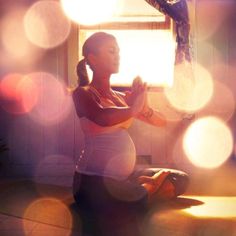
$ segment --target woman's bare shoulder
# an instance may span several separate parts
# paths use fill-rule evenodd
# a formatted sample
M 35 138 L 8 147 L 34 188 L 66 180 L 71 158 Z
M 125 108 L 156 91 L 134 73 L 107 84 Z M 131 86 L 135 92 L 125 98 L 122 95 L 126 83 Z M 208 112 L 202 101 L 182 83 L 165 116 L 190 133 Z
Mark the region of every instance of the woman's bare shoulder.
M 85 116 L 92 120 L 94 119 L 91 117 L 95 116 L 99 109 L 100 109 L 99 104 L 96 100 L 93 95 L 90 91 L 88 86 L 84 86 L 86 87 L 79 87 L 74 90 L 73 95 L 73 99 L 78 116 L 81 117 Z
M 79 103 L 78 105 L 81 106 L 91 104 L 89 105 L 94 106 L 95 102 L 97 104 L 99 104 L 100 101 L 92 91 L 91 93 L 91 90 L 89 86 L 84 86 L 82 87 L 77 87 L 75 91 L 74 89 L 73 96 L 73 98 L 76 103 L 80 102 Z
M 77 97 L 84 99 L 82 98 L 87 99 L 85 98 L 90 97 L 89 90 L 88 86 L 84 86 L 82 87 L 78 86 L 73 92 L 72 94 L 74 98 L 79 98 Z

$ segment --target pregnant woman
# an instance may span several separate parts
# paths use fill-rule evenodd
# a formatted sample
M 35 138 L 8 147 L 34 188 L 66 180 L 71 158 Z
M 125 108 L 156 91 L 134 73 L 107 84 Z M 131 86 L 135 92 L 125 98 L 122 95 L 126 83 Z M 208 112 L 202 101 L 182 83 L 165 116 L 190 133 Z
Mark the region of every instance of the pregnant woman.
M 83 58 L 77 65 L 77 72 L 79 79 L 79 85 L 73 93 L 73 98 L 77 114 L 84 134 L 85 148 L 77 163 L 74 177 L 73 190 L 75 200 L 79 207 L 81 214 L 86 216 L 90 219 L 95 219 L 93 235 L 119 235 L 126 236 L 139 235 L 138 227 L 134 226 L 135 219 L 148 208 L 153 201 L 166 200 L 174 198 L 179 195 L 184 193 L 186 189 L 188 181 L 188 176 L 184 172 L 170 169 L 147 169 L 136 172 L 134 170 L 136 158 L 136 153 L 134 144 L 127 130 L 135 119 L 139 119 L 150 124 L 157 126 L 164 126 L 166 122 L 165 118 L 158 112 L 149 107 L 147 101 L 147 88 L 146 84 L 142 82 L 140 78 L 136 78 L 133 82 L 131 91 L 122 93 L 111 88 L 110 81 L 111 75 L 119 72 L 119 46 L 114 36 L 104 32 L 96 32 L 86 40 L 82 48 Z M 89 82 L 86 70 L 86 64 L 90 67 L 93 73 L 91 82 Z M 120 222 L 128 222 L 130 223 L 124 224 Z

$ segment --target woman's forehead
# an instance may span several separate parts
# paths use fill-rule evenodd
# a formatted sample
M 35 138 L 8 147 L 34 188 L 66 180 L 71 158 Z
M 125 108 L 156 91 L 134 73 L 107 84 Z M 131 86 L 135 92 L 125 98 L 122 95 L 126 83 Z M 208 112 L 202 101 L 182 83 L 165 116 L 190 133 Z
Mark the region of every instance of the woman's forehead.
M 108 48 L 111 47 L 115 48 L 119 48 L 119 47 L 118 43 L 116 39 L 111 39 L 113 38 L 109 39 L 108 38 L 105 42 L 104 40 L 104 43 L 100 46 Z

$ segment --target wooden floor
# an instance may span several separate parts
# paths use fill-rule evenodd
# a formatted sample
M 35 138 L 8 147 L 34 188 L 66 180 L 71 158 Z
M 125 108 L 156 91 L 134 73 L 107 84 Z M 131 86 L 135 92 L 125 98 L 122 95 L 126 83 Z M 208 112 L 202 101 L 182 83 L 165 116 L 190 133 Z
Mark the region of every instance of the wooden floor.
M 235 166 L 231 167 L 223 168 L 219 171 L 204 171 L 200 170 L 191 176 L 191 180 L 189 188 L 185 195 L 180 197 L 174 201 L 167 202 L 155 205 L 146 215 L 142 225 L 143 236 L 236 236 L 236 188 L 235 179 L 236 175 Z M 27 180 L 18 180 L 13 179 L 0 182 L 0 236 L 37 236 L 86 236 L 89 234 L 81 234 L 82 223 L 77 212 L 73 207 L 73 198 L 69 187 L 56 186 L 37 183 Z
M 161 209 L 149 213 L 146 220 L 146 226 L 144 232 L 144 236 L 154 236 L 158 235 L 167 236 L 230 236 L 236 236 L 236 217 L 235 219 L 236 211 L 235 212 L 236 204 L 236 198 L 210 198 L 192 197 L 191 195 L 192 203 L 190 203 L 196 206 L 187 207 L 184 209 L 178 209 L 176 202 L 168 209 Z M 0 214 L 0 236 L 23 236 L 27 235 L 34 236 L 69 236 L 82 235 L 79 229 L 74 230 L 67 227 L 45 223 L 41 223 L 38 221 L 30 220 L 5 214 Z M 189 197 L 180 198 L 181 206 L 186 200 L 185 204 L 190 204 Z M 207 204 L 205 205 L 198 205 L 201 201 Z M 135 236 L 134 234 L 129 236 Z

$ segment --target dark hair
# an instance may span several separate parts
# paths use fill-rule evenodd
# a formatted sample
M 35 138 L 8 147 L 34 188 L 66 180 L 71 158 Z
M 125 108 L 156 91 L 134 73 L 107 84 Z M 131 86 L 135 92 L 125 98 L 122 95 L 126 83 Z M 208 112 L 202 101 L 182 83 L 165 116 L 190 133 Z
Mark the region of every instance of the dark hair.
M 87 59 L 89 54 L 97 54 L 100 47 L 106 40 L 114 39 L 116 38 L 112 35 L 104 32 L 96 32 L 88 38 L 86 40 L 83 45 L 82 50 L 82 54 L 84 58 L 78 62 L 76 69 L 79 82 L 79 86 L 84 86 L 88 84 L 89 82 L 88 74 L 87 71 L 86 67 L 87 63 L 90 67 L 89 62 Z
M 86 67 L 86 61 L 87 60 L 83 59 L 79 61 L 76 67 L 76 69 L 78 80 L 79 86 L 85 86 L 89 84 L 89 79 Z

